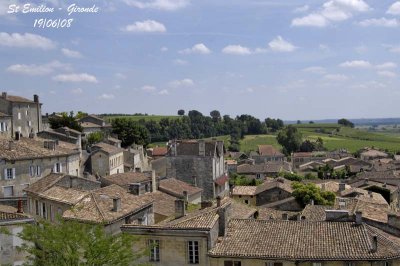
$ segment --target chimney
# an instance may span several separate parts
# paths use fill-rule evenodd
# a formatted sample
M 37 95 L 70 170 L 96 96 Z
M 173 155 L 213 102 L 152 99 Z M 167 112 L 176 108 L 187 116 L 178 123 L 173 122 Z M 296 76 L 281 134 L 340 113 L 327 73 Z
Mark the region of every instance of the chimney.
M 121 198 L 117 197 L 118 198 L 113 198 L 113 211 L 116 212 L 120 211 L 121 209 Z
M 340 183 L 339 184 L 339 192 L 341 192 L 345 190 L 345 188 L 346 184 L 342 182 Z
M 362 213 L 361 211 L 357 211 L 355 212 L 356 218 L 356 223 L 357 225 L 361 225 L 362 223 Z
M 221 198 L 222 197 L 218 196 L 216 198 L 217 203 L 217 207 L 220 207 L 221 205 Z
M 2 98 L 5 99 L 7 98 L 7 92 L 2 92 Z
M 199 147 L 199 156 L 205 156 L 205 140 L 200 140 L 198 141 Z
M 16 149 L 15 144 L 16 143 L 12 140 L 10 140 L 9 143 L 9 150 L 11 151 Z
M 187 191 L 183 191 L 183 198 L 186 203 L 188 202 L 188 192 Z
M 17 211 L 17 213 L 23 213 L 23 205 L 22 200 L 18 200 Z
M 377 239 L 377 235 L 373 235 L 372 240 L 372 245 L 371 252 L 377 252 L 377 247 L 378 243 Z
M 282 220 L 286 221 L 290 220 L 288 218 L 288 213 L 283 213 L 282 216 Z
M 39 103 L 39 96 L 35 94 L 34 96 L 33 94 L 33 98 L 35 103 Z
M 185 204 L 184 200 L 180 199 L 176 199 L 175 202 L 175 218 L 177 219 L 182 217 L 186 215 Z
M 218 236 L 225 236 L 226 227 L 227 227 L 230 216 L 231 206 L 230 202 L 229 204 L 225 204 L 223 207 L 219 207 L 217 211 L 219 218 L 219 227 Z
M 152 180 L 152 192 L 158 191 L 157 190 L 157 186 L 156 175 L 155 170 L 152 170 L 152 176 L 151 174 Z

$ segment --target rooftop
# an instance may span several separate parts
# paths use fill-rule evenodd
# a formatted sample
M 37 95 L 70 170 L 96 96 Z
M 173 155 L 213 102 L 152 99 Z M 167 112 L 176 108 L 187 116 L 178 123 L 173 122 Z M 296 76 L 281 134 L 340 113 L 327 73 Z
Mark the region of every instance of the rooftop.
M 126 173 L 121 173 L 102 177 L 103 180 L 104 178 L 105 183 L 115 184 L 120 186 L 123 187 L 128 187 L 129 185 L 130 184 L 135 183 L 139 183 L 151 181 L 151 175 L 147 173 L 135 172 L 124 172 Z
M 257 186 L 234 186 L 232 190 L 232 195 L 252 196 L 256 195 Z
M 54 150 L 50 149 L 44 147 L 47 140 L 39 138 L 32 139 L 30 138 L 22 138 L 18 141 L 14 140 L 8 138 L 0 137 L 0 158 L 7 160 L 20 160 L 42 158 L 54 157 L 61 156 L 66 156 L 80 153 L 78 150 L 74 149 L 76 146 L 72 144 L 59 141 Z M 12 149 L 10 149 L 10 141 L 12 144 Z
M 121 148 L 115 147 L 117 146 L 112 145 L 102 142 L 95 144 L 92 148 L 94 152 L 98 151 L 99 150 L 103 151 L 108 154 L 111 155 L 112 155 L 123 152 L 123 149 Z
M 264 156 L 277 156 L 284 157 L 284 155 L 277 149 L 271 145 L 258 145 L 258 151 L 259 155 Z
M 159 190 L 163 191 L 174 196 L 179 197 L 184 197 L 183 192 L 186 191 L 190 197 L 191 194 L 192 195 L 199 193 L 203 191 L 203 189 L 196 187 L 193 186 L 185 182 L 178 180 L 174 178 L 166 178 L 168 179 L 164 179 L 160 180 L 159 185 Z
M 358 225 L 348 222 L 318 222 L 296 221 L 261 220 L 246 220 L 234 219 L 229 222 L 226 237 L 213 248 L 208 254 L 213 257 L 272 259 L 303 260 L 315 261 L 336 260 L 340 261 L 345 260 L 382 260 L 396 258 L 400 258 L 400 242 L 398 238 L 390 237 L 384 232 L 364 224 Z M 373 249 L 373 236 L 377 235 L 377 248 L 375 252 Z
M 168 152 L 168 148 L 166 147 L 154 147 L 152 151 L 152 156 L 165 156 L 167 153 Z
M 203 141 L 205 146 L 205 156 L 212 156 L 216 155 L 219 156 L 223 156 L 224 151 L 217 145 L 219 141 L 211 140 L 178 140 L 178 141 L 170 143 L 168 149 L 169 147 L 169 152 L 171 155 L 171 150 L 173 145 L 176 145 L 176 156 L 185 155 L 199 156 L 199 150 L 200 142 Z
M 34 103 L 34 101 L 20 96 L 10 95 L 7 94 L 6 96 L 6 100 L 12 102 L 29 103 Z M 3 98 L 2 95 L 1 98 Z
M 291 168 L 289 163 L 285 162 L 281 163 L 282 162 L 268 162 L 268 163 L 252 165 L 248 164 L 243 164 L 238 166 L 237 169 L 237 173 L 243 173 L 243 174 L 247 173 L 251 174 L 262 173 L 277 173 L 283 171 L 291 171 Z

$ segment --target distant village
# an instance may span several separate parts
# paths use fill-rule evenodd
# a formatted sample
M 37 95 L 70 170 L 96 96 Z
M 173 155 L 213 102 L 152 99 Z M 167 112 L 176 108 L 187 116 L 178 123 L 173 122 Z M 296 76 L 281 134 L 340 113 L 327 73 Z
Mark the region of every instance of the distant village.
M 57 224 L 57 217 L 85 224 L 101 224 L 107 234 L 114 235 L 124 233 L 139 237 L 132 252 L 137 248 L 149 248 L 148 254 L 139 258 L 137 264 L 173 266 L 182 265 L 241 266 L 251 265 L 268 266 L 304 265 L 311 266 L 341 265 L 346 266 L 389 266 L 400 265 L 400 156 L 367 146 L 355 157 L 344 148 L 334 151 L 293 152 L 288 157 L 272 145 L 262 144 L 255 150 L 248 153 L 228 150 L 224 141 L 216 139 L 170 139 L 165 147 L 148 147 L 135 143 L 127 147 L 122 146 L 121 136 L 115 135 L 111 123 L 95 115 L 84 115 L 76 121 L 83 131 L 66 127 L 52 128 L 48 120 L 57 114 L 43 114 L 39 95 L 27 98 L 3 92 L 0 97 L 0 228 L 6 228 L 14 234 L 5 234 L 0 229 L 0 265 L 22 265 L 27 255 L 17 249 L 23 242 L 17 235 L 26 224 L 33 224 L 41 220 Z M 88 145 L 88 138 L 97 132 L 102 132 L 102 139 Z M 333 175 L 345 170 L 346 176 Z M 240 178 L 247 181 L 243 184 L 239 183 Z

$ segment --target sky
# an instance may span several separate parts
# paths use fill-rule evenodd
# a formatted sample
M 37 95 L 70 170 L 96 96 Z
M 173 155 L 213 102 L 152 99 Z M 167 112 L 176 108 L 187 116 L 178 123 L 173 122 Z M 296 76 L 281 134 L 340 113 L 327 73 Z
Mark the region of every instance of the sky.
M 91 113 L 139 113 L 175 115 L 178 109 L 197 110 L 206 115 L 213 109 L 232 116 L 245 113 L 261 118 L 271 117 L 292 120 L 339 118 L 369 118 L 400 117 L 400 30 L 400 1 L 373 0 L 284 0 L 112 0 L 66 0 L 0 0 L 0 91 L 31 98 L 34 93 L 39 95 L 45 112 L 80 110 Z M 56 20 L 73 19 L 68 28 L 39 28 L 38 19 Z M 22 12 L 11 12 L 10 5 L 19 5 L 21 10 L 25 4 L 37 9 L 41 7 L 54 8 L 53 12 L 46 13 Z M 95 6 L 98 12 L 76 12 L 68 15 L 68 7 L 87 8 Z

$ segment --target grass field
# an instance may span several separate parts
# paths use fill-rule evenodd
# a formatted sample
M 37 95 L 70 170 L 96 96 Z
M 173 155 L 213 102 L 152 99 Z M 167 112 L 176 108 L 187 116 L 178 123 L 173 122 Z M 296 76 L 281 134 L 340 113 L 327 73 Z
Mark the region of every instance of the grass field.
M 177 119 L 181 116 L 171 116 L 153 115 L 140 115 L 142 116 L 137 115 L 133 115 L 129 116 L 129 115 L 127 116 L 105 116 L 104 118 L 107 122 L 111 122 L 113 119 L 120 118 L 127 118 L 136 121 L 143 119 L 147 121 L 154 121 L 159 122 L 161 119 L 166 118 L 173 119 Z

